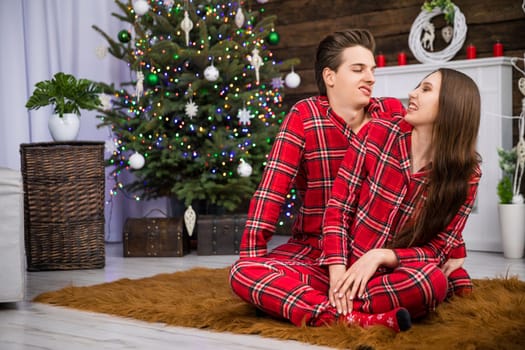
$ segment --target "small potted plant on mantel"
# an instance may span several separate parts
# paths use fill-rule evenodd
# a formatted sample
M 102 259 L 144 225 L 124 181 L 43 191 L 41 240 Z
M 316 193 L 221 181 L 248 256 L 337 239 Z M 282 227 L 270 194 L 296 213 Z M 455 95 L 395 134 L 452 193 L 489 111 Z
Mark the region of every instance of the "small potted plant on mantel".
M 78 135 L 80 124 L 80 110 L 94 110 L 102 105 L 99 95 L 103 89 L 96 83 L 87 79 L 77 79 L 72 75 L 61 72 L 57 72 L 51 80 L 47 80 L 36 83 L 34 92 L 25 105 L 30 110 L 37 109 L 47 106 L 53 106 L 54 110 L 54 114 L 49 118 L 48 126 L 52 136 L 55 141 L 68 141 L 75 140 Z
M 503 173 L 503 177 L 498 184 L 497 191 L 500 202 L 498 207 L 501 233 L 504 257 L 509 258 L 522 258 L 524 254 L 525 244 L 525 205 L 523 196 L 520 191 L 525 169 L 525 142 L 522 136 L 516 147 L 510 150 L 498 149 L 499 161 L 499 165 Z

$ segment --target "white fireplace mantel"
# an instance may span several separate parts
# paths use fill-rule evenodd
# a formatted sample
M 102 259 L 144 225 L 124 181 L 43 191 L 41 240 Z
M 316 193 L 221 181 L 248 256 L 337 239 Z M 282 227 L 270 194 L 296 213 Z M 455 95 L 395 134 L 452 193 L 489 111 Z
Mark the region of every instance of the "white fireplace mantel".
M 406 104 L 409 94 L 426 75 L 441 67 L 456 69 L 470 76 L 478 85 L 481 95 L 481 121 L 478 139 L 478 151 L 482 157 L 482 177 L 478 191 L 476 207 L 468 219 L 464 232 L 464 238 L 468 250 L 494 251 L 498 252 L 502 251 L 497 207 L 498 201 L 496 190 L 501 174 L 498 163 L 497 147 L 502 147 L 508 149 L 512 148 L 512 123 L 510 119 L 504 119 L 499 116 L 512 116 L 512 67 L 509 57 L 497 57 L 480 59 L 452 61 L 439 64 L 418 64 L 401 66 L 376 68 L 376 83 L 374 89 L 374 96 L 389 96 L 398 98 Z

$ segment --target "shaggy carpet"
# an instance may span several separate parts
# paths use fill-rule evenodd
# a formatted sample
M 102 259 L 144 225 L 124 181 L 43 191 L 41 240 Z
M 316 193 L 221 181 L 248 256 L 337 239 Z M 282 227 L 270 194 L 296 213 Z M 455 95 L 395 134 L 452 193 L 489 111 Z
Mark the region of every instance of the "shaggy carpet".
M 188 271 L 166 274 L 136 280 L 124 279 L 109 283 L 85 287 L 67 287 L 57 291 L 44 293 L 36 297 L 33 301 L 126 317 L 152 322 L 160 322 L 168 325 L 189 327 L 242 334 L 256 334 L 266 337 L 293 340 L 336 348 L 353 349 L 449 349 L 525 349 L 525 282 L 515 278 L 501 279 L 475 279 L 475 289 L 471 296 L 453 299 L 439 306 L 437 311 L 424 320 L 417 323 L 407 332 L 396 334 L 380 326 L 367 329 L 337 325 L 317 328 L 309 327 L 298 328 L 286 322 L 256 315 L 254 308 L 238 299 L 229 289 L 227 269 L 213 269 L 197 268 Z

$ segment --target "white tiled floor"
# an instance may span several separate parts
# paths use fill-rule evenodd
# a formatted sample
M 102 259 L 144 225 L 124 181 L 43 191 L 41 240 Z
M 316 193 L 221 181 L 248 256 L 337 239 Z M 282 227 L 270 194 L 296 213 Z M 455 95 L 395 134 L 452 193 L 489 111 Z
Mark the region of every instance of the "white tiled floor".
M 239 349 L 273 350 L 277 348 L 290 350 L 301 349 L 326 349 L 296 342 L 273 340 L 252 335 L 248 336 L 209 332 L 190 328 L 170 327 L 100 314 L 83 312 L 40 304 L 33 304 L 29 300 L 42 292 L 53 290 L 69 285 L 86 285 L 102 283 L 124 278 L 139 278 L 165 272 L 173 272 L 188 269 L 196 266 L 211 267 L 224 267 L 230 265 L 237 256 L 197 256 L 195 252 L 182 258 L 123 258 L 120 244 L 113 243 L 106 246 L 106 268 L 96 270 L 52 271 L 27 272 L 27 301 L 8 304 L 0 304 L 0 350 L 39 349 L 66 349 L 70 350 L 91 349 L 196 349 L 200 350 L 215 349 Z M 525 280 L 525 259 L 510 260 L 497 253 L 469 252 L 465 266 L 473 278 L 485 278 L 517 275 L 520 279 Z M 281 242 L 287 237 L 277 236 L 274 245 Z

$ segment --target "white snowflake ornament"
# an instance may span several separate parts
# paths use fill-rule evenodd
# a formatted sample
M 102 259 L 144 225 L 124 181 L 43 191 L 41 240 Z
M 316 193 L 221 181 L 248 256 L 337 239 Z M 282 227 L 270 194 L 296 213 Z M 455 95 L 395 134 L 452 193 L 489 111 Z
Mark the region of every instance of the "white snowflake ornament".
M 111 108 L 111 95 L 101 93 L 98 96 L 101 103 L 101 108 L 104 110 L 110 110 Z
M 108 50 L 107 46 L 101 45 L 102 46 L 98 46 L 95 50 L 95 54 L 99 59 L 103 59 L 107 56 Z
M 277 77 L 272 78 L 271 83 L 272 88 L 275 89 L 280 89 L 284 87 L 284 81 L 281 76 Z
M 239 124 L 242 125 L 249 125 L 251 124 L 250 119 L 254 118 L 254 117 L 246 107 L 244 107 L 238 111 L 238 113 L 237 117 L 239 120 Z
M 197 115 L 198 111 L 198 107 L 190 98 L 190 101 L 186 103 L 185 108 L 185 112 L 187 116 L 191 119 Z
M 118 150 L 116 142 L 112 139 L 109 139 L 105 141 L 105 147 L 104 147 L 106 152 L 112 154 Z

